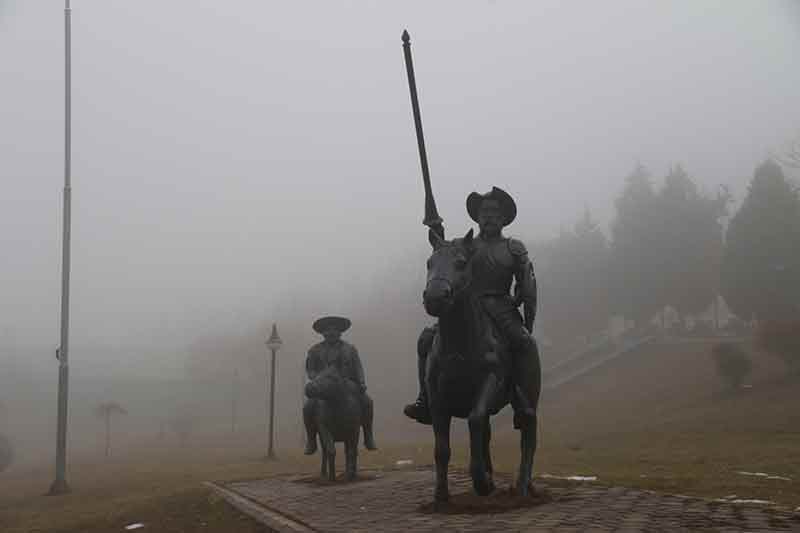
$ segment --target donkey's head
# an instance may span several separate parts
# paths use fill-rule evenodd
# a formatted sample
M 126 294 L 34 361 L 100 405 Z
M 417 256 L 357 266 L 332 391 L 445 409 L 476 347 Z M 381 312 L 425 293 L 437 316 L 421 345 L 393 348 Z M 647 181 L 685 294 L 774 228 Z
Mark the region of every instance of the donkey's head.
M 346 390 L 347 384 L 345 380 L 341 375 L 337 368 L 332 365 L 326 368 L 316 376 L 313 380 L 306 384 L 305 389 L 306 395 L 311 398 L 330 400 L 340 397 Z
M 431 316 L 438 317 L 450 309 L 458 296 L 468 287 L 471 281 L 471 276 L 469 266 L 474 251 L 473 244 L 473 233 L 471 229 L 463 238 L 447 241 L 431 229 L 428 238 L 434 251 L 427 262 L 427 280 L 425 289 L 423 293 L 423 302 L 426 310 Z

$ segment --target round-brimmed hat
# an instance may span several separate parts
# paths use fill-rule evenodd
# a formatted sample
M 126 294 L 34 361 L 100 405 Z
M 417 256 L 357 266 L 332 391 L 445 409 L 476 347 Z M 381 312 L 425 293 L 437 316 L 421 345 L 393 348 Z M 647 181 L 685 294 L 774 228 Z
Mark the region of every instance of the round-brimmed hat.
M 507 192 L 497 187 L 493 187 L 492 190 L 484 194 L 473 192 L 467 197 L 466 205 L 469 216 L 476 222 L 478 222 L 478 215 L 481 204 L 485 199 L 493 199 L 499 202 L 501 211 L 503 215 L 503 226 L 507 226 L 512 223 L 516 216 L 517 212 L 517 208 L 514 200 Z
M 312 327 L 317 333 L 322 334 L 326 331 L 333 329 L 341 333 L 349 329 L 351 325 L 351 321 L 347 318 L 335 316 L 327 316 L 318 319 L 313 323 Z

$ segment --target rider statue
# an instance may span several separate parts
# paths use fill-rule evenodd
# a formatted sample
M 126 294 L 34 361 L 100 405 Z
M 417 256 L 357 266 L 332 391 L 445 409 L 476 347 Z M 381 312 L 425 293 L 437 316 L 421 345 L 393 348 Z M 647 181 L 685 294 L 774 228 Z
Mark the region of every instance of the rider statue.
M 346 318 L 329 316 L 321 318 L 314 322 L 313 329 L 324 337 L 323 341 L 313 346 L 309 349 L 306 361 L 306 372 L 309 380 L 313 380 L 317 375 L 328 367 L 334 365 L 342 377 L 350 380 L 359 387 L 365 448 L 372 450 L 377 449 L 374 440 L 372 428 L 373 422 L 373 401 L 366 393 L 366 386 L 363 368 L 357 350 L 352 344 L 341 340 L 341 334 L 350 327 L 351 321 Z M 318 429 L 315 424 L 315 413 L 318 408 L 318 399 L 306 398 L 303 409 L 303 418 L 307 433 L 305 454 L 310 455 L 316 452 L 317 446 L 317 435 Z
M 479 296 L 484 310 L 492 320 L 496 329 L 508 344 L 512 353 L 512 366 L 513 386 L 518 390 L 511 396 L 514 409 L 514 427 L 520 429 L 525 418 L 536 416 L 533 407 L 537 405 L 540 386 L 541 372 L 538 350 L 531 334 L 536 312 L 537 300 L 537 290 L 533 267 L 524 245 L 521 241 L 503 236 L 502 229 L 515 219 L 517 211 L 515 202 L 508 193 L 494 186 L 487 194 L 472 193 L 467 197 L 466 205 L 469 216 L 479 225 L 480 232 L 473 240 L 475 253 L 471 261 L 472 286 Z M 431 418 L 424 380 L 427 358 L 437 331 L 437 325 L 423 329 L 418 341 L 418 372 L 420 391 L 416 402 L 405 406 L 403 413 L 423 424 L 431 424 Z M 439 225 L 430 228 L 443 237 L 443 227 Z M 523 305 L 524 318 L 517 309 Z M 510 295 L 513 281 L 515 294 Z

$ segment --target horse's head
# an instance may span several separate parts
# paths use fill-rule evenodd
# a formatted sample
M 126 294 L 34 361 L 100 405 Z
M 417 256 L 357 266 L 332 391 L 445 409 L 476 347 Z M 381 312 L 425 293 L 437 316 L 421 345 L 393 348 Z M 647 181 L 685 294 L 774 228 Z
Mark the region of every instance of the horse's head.
M 434 251 L 427 262 L 427 280 L 425 289 L 423 293 L 423 301 L 426 311 L 432 316 L 437 317 L 449 310 L 458 295 L 469 286 L 471 279 L 468 266 L 474 252 L 473 241 L 473 233 L 471 229 L 463 238 L 447 241 L 431 229 L 428 237 Z
M 344 378 L 342 377 L 337 368 L 331 365 L 326 368 L 316 376 L 313 380 L 306 384 L 305 389 L 306 396 L 311 398 L 331 400 L 341 395 L 347 385 Z

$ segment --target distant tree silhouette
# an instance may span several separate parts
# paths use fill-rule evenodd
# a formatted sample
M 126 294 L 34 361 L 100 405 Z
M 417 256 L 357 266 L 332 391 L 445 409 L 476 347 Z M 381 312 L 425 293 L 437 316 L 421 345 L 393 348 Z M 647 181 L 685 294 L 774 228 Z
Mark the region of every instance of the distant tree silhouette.
M 663 275 L 661 271 L 661 259 L 655 252 L 654 245 L 660 234 L 657 198 L 648 171 L 642 164 L 638 164 L 626 179 L 621 195 L 615 201 L 616 214 L 611 226 L 612 233 L 611 252 L 611 283 L 612 307 L 616 312 L 641 324 L 649 319 L 663 307 Z
M 567 341 L 579 336 L 594 335 L 607 327 L 610 314 L 609 303 L 609 268 L 610 252 L 606 237 L 586 209 L 582 217 L 571 230 L 562 230 L 559 236 L 544 245 L 543 253 L 547 256 L 543 268 L 536 272 L 540 288 L 541 312 L 536 315 L 548 337 L 556 341 Z
M 800 202 L 797 188 L 788 182 L 780 166 L 772 160 L 767 160 L 757 168 L 741 207 L 732 218 L 726 236 L 726 243 L 722 266 L 722 294 L 732 311 L 743 319 L 776 320 L 786 319 L 798 313 L 800 303 Z
M 128 414 L 127 410 L 117 403 L 115 402 L 105 402 L 98 405 L 95 410 L 95 415 L 99 418 L 103 419 L 105 423 L 105 456 L 108 457 L 111 455 L 111 420 L 113 416 L 120 415 L 124 415 Z
M 707 309 L 719 292 L 719 274 L 723 251 L 723 228 L 720 220 L 725 215 L 730 196 L 726 188 L 722 188 L 715 197 L 704 195 L 682 167 L 678 165 L 671 169 L 657 195 L 656 202 L 656 215 L 658 222 L 654 227 L 655 232 L 651 244 L 651 254 L 658 259 L 661 282 L 659 297 L 662 304 L 670 305 L 682 316 L 699 313 Z

